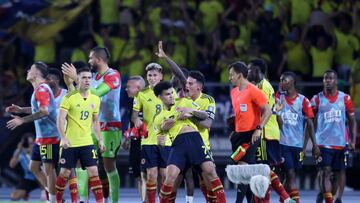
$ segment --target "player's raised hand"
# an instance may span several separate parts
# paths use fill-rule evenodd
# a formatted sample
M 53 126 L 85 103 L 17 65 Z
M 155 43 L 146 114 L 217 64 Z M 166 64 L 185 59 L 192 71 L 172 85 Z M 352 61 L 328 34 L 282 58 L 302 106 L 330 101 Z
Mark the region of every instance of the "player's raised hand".
M 163 46 L 162 41 L 159 41 L 158 44 L 158 52 L 154 53 L 160 58 L 166 58 L 167 56 L 164 51 L 163 48 Z
M 61 141 L 61 147 L 65 149 L 69 148 L 71 146 L 69 140 L 66 138 L 62 138 Z
M 5 111 L 11 113 L 21 113 L 22 109 L 23 108 L 17 105 L 13 104 L 10 106 L 6 107 Z
M 13 130 L 17 127 L 23 124 L 24 123 L 24 119 L 18 116 L 10 115 L 14 118 L 12 120 L 8 121 L 6 126 L 7 126 L 8 129 Z
M 98 147 L 99 145 L 100 152 L 104 152 L 105 150 L 105 146 L 103 142 L 103 140 L 99 140 L 98 143 Z
M 65 62 L 66 63 L 63 63 L 61 67 L 62 68 L 62 72 L 65 76 L 66 75 L 74 81 L 76 81 L 77 77 L 77 74 L 76 69 L 73 64 L 69 64 Z

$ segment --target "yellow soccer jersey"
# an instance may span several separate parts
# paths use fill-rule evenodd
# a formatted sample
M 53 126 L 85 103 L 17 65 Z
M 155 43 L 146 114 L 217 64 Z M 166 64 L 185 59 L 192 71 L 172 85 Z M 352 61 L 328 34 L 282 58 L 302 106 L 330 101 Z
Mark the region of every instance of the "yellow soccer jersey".
M 272 110 L 272 114 L 269 120 L 263 129 L 263 134 L 267 140 L 280 140 L 280 133 L 279 126 L 277 122 L 275 110 L 275 103 L 274 90 L 270 83 L 265 79 L 264 79 L 258 84 L 258 88 L 262 90 L 268 100 L 268 103 Z
M 207 112 L 212 120 L 214 120 L 215 117 L 216 107 L 215 99 L 212 97 L 206 94 L 202 93 L 195 101 L 196 104 L 199 105 L 199 110 L 202 110 Z M 198 125 L 198 129 L 201 136 L 207 148 L 210 149 L 211 147 L 209 139 L 209 131 L 210 129 L 199 126 Z
M 135 96 L 133 104 L 133 110 L 141 112 L 143 112 L 143 117 L 146 124 L 148 128 L 148 137 L 142 140 L 141 143 L 143 145 L 157 145 L 157 140 L 156 135 L 153 130 L 152 123 L 154 119 L 155 115 L 160 113 L 162 109 L 162 102 L 154 93 L 153 89 L 151 89 L 149 85 L 148 87 L 142 90 Z M 176 95 L 176 91 L 174 89 L 174 95 Z
M 91 133 L 92 133 L 92 123 L 93 115 L 99 113 L 100 103 L 100 98 L 97 96 L 89 92 L 87 99 L 83 98 L 78 90 L 70 91 L 66 96 L 64 96 L 61 103 L 60 108 L 67 111 L 67 124 L 65 132 L 66 136 L 69 140 L 71 147 L 77 147 L 91 145 L 93 144 Z
M 155 117 L 153 125 L 153 129 L 156 134 L 156 135 L 163 134 L 167 134 L 171 140 L 172 142 L 180 132 L 182 128 L 186 125 L 198 130 L 198 128 L 192 121 L 188 119 L 184 120 L 178 120 L 179 112 L 177 112 L 177 107 L 184 107 L 196 109 L 198 110 L 200 106 L 195 103 L 195 102 L 188 98 L 180 98 L 175 100 L 175 104 L 168 110 L 164 109 Z M 168 118 L 173 118 L 175 121 L 174 125 L 166 132 L 163 132 L 160 127 L 162 123 L 165 119 L 170 119 Z

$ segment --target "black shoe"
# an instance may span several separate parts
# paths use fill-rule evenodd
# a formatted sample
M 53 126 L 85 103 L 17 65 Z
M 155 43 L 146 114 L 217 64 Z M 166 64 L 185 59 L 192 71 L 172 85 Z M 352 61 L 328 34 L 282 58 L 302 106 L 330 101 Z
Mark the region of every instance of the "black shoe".
M 323 199 L 323 195 L 320 191 L 320 193 L 318 193 L 316 199 L 316 203 L 322 203 L 324 198 Z
M 336 199 L 334 203 L 342 203 L 342 200 L 340 199 Z

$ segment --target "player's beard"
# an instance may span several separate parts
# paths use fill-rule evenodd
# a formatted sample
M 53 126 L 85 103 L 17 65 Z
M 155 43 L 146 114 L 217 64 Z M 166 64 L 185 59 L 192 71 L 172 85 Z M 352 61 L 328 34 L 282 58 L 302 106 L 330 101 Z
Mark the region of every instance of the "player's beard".
M 331 91 L 333 88 L 334 87 L 330 84 L 325 84 L 325 89 L 327 92 L 331 92 Z
M 93 71 L 97 71 L 99 66 L 97 65 L 99 64 L 95 64 L 91 65 L 90 63 L 90 66 Z

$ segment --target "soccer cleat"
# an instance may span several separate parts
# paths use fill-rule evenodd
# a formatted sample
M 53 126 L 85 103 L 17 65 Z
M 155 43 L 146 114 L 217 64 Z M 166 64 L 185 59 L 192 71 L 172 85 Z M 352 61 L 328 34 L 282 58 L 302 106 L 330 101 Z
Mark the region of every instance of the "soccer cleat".
M 320 191 L 317 195 L 316 199 L 316 203 L 322 203 L 324 198 L 323 199 L 323 195 Z
M 231 155 L 231 159 L 235 162 L 239 162 L 237 161 L 241 160 L 242 156 L 243 158 L 244 156 L 246 153 L 246 152 L 250 146 L 248 143 L 243 143 L 245 144 L 240 145 L 235 152 Z
M 334 203 L 342 203 L 342 200 L 340 199 L 336 199 Z

